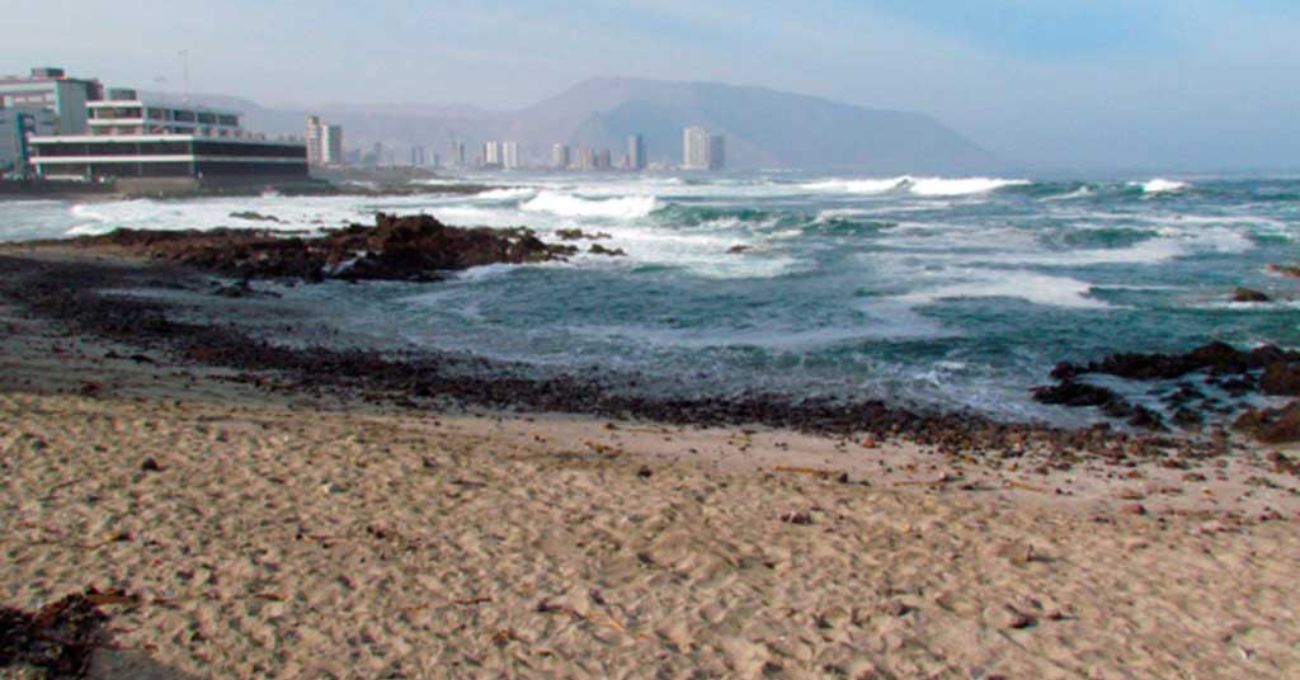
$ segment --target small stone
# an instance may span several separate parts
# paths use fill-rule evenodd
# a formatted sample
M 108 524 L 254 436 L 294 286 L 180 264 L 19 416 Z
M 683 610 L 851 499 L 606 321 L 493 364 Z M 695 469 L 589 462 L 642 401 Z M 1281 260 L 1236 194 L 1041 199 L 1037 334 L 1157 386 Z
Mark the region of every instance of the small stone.
M 1125 514 L 1130 514 L 1140 516 L 1147 515 L 1147 510 L 1143 504 L 1139 503 L 1130 503 L 1120 506 L 1120 511 Z
M 153 458 L 146 458 L 141 465 L 141 470 L 144 472 L 161 472 L 164 468 Z

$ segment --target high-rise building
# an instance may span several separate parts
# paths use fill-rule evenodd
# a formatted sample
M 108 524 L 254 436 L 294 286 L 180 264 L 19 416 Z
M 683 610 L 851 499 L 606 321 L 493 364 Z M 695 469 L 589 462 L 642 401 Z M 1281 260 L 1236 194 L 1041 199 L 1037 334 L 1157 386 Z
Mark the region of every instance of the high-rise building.
M 711 133 L 708 139 L 709 143 L 708 170 L 722 170 L 725 166 L 725 137 L 721 134 Z
M 570 153 L 570 146 L 563 144 L 554 144 L 552 148 L 551 161 L 552 168 L 562 170 L 568 168 L 571 162 Z
M 321 144 L 322 163 L 328 165 L 345 165 L 345 159 L 343 147 L 343 131 L 340 125 L 333 124 L 324 126 Z
M 516 169 L 520 167 L 519 149 L 518 142 L 508 141 L 502 143 L 502 164 L 505 169 Z
M 426 165 L 426 152 L 423 146 L 415 145 L 410 148 L 410 166 L 421 167 Z
M 644 170 L 647 164 L 646 157 L 646 152 L 644 140 L 641 134 L 635 134 L 628 138 L 627 163 L 628 169 L 635 171 Z
M 684 143 L 682 168 L 690 170 L 715 170 L 722 169 L 725 165 L 725 139 L 723 135 L 712 133 L 702 127 L 695 126 L 684 129 Z
M 452 166 L 457 167 L 464 167 L 466 163 L 465 143 L 452 140 L 449 147 L 448 163 Z
M 612 158 L 611 151 L 607 148 L 601 150 L 595 157 L 594 168 L 600 170 L 608 170 L 612 168 Z
M 488 166 L 499 166 L 502 164 L 501 143 L 497 141 L 489 141 L 484 143 L 484 148 L 483 152 L 484 164 Z
M 583 146 L 578 147 L 578 159 L 577 164 L 579 170 L 591 170 L 595 168 L 596 164 L 596 158 L 594 150 L 591 147 Z
M 342 136 L 342 126 L 326 124 L 319 116 L 308 116 L 306 123 L 306 133 L 305 138 L 309 165 L 338 165 L 343 163 Z

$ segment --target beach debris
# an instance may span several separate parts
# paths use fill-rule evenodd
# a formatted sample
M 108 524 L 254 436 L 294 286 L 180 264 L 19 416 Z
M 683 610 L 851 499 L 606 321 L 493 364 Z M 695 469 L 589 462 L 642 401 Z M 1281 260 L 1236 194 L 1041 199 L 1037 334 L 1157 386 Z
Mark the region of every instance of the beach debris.
M 100 606 L 120 605 L 133 606 L 139 604 L 139 598 L 119 590 L 103 592 L 89 586 L 83 593 L 74 593 L 47 605 L 34 613 L 8 607 L 0 607 L 0 669 L 17 669 L 23 667 L 40 669 L 52 677 L 85 677 L 93 654 L 97 649 L 114 647 L 106 625 L 111 618 Z
M 779 520 L 786 523 L 797 525 L 812 525 L 813 519 L 811 513 L 804 511 L 786 511 L 779 514 Z

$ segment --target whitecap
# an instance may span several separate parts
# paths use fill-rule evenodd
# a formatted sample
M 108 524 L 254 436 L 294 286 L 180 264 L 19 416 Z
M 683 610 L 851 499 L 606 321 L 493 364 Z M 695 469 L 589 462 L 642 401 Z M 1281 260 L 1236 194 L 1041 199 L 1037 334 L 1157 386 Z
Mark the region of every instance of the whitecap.
M 541 212 L 566 217 L 588 217 L 622 219 L 634 219 L 646 217 L 659 207 L 657 199 L 653 196 L 629 196 L 599 200 L 587 199 L 568 194 L 549 191 L 542 191 L 533 198 L 521 205 L 521 209 L 528 212 Z
M 1155 178 L 1144 182 L 1130 182 L 1128 186 L 1140 188 L 1144 194 L 1153 195 L 1157 194 L 1179 192 L 1191 186 L 1186 182 L 1161 178 Z
M 1093 286 L 1086 282 L 1071 278 L 1051 276 L 1027 271 L 967 270 L 963 272 L 967 280 L 904 294 L 897 299 L 911 304 L 924 305 L 946 300 L 981 298 L 1017 298 L 1039 305 L 1078 309 L 1106 309 L 1112 307 L 1105 302 L 1090 296 Z

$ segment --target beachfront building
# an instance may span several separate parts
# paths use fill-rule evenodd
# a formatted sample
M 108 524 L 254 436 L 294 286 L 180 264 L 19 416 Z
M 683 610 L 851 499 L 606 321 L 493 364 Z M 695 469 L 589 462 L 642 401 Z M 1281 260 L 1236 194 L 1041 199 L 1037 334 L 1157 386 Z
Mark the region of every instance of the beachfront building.
M 551 161 L 551 165 L 553 169 L 562 170 L 567 169 L 570 165 L 571 161 L 570 146 L 563 144 L 554 144 L 552 148 Z
M 98 80 L 71 78 L 59 67 L 32 68 L 28 76 L 0 76 L 0 173 L 26 174 L 28 166 L 28 137 L 64 134 L 84 134 L 87 129 L 87 103 L 102 97 L 103 89 Z
M 314 166 L 343 165 L 344 161 L 341 126 L 328 124 L 318 116 L 309 116 L 307 120 L 305 141 L 308 163 Z
M 646 149 L 643 136 L 640 134 L 634 134 L 628 138 L 627 161 L 627 169 L 635 171 L 645 170 L 647 164 L 646 157 Z
M 240 114 L 142 97 L 133 90 L 110 90 L 107 98 L 87 103 L 87 133 L 29 137 L 29 166 L 41 177 L 69 179 L 173 178 L 235 183 L 242 179 L 290 179 L 307 177 L 307 155 L 304 143 L 272 140 L 246 133 L 240 126 Z
M 684 129 L 683 141 L 684 143 L 682 168 L 689 170 L 718 170 L 725 167 L 725 139 L 723 135 L 710 133 L 706 128 L 696 126 Z

